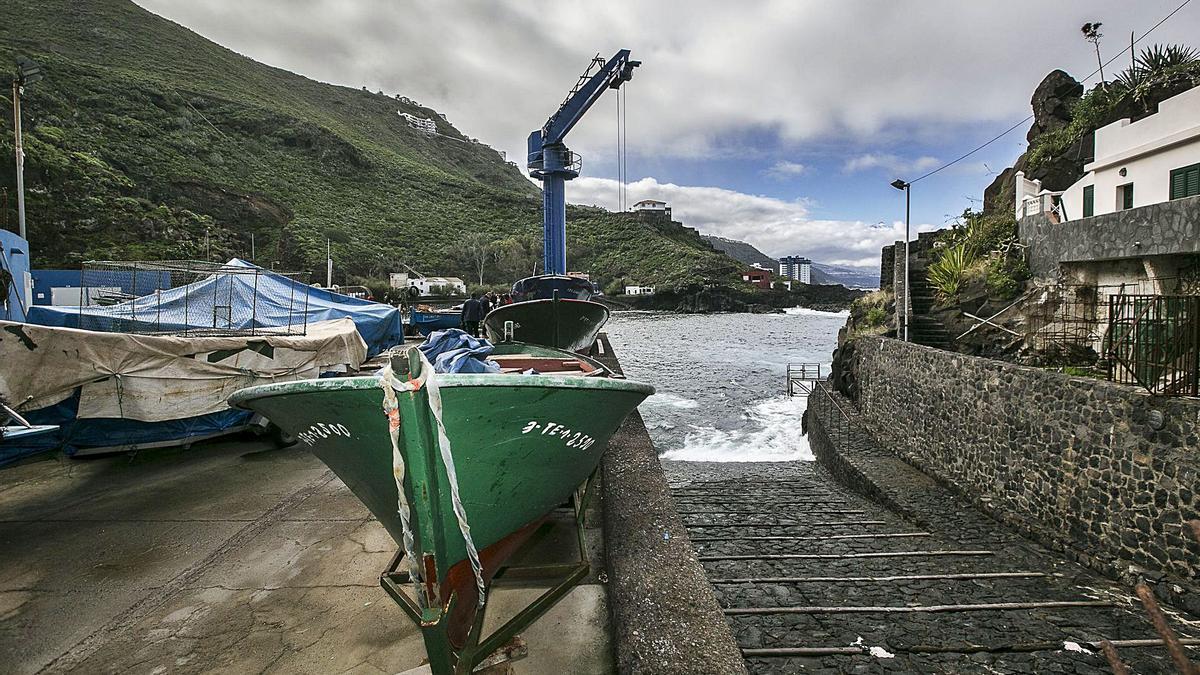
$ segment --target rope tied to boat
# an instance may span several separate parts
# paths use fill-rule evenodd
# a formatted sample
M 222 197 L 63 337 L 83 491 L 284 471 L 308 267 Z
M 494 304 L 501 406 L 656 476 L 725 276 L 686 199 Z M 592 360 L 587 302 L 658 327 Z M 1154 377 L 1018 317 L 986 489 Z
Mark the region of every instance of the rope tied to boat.
M 397 377 L 390 364 L 379 371 L 380 381 L 385 390 L 384 410 L 389 420 L 389 430 L 393 446 L 393 468 L 396 478 L 406 554 L 414 568 L 416 564 L 413 552 L 413 543 L 409 521 L 409 508 L 404 490 L 404 463 L 398 444 L 400 421 L 395 391 L 414 392 L 426 387 L 429 408 L 435 421 L 438 449 L 448 478 L 452 507 L 475 579 L 477 590 L 477 606 L 483 607 L 486 600 L 486 586 L 484 581 L 481 561 L 475 545 L 460 494 L 456 469 L 449 441 L 443 421 L 443 405 L 439 388 L 433 375 L 434 368 L 424 355 L 420 354 L 422 366 L 420 377 L 403 382 Z M 415 568 L 411 578 L 417 579 Z
M 478 607 L 482 608 L 485 603 L 486 590 L 480 558 L 472 537 L 464 506 L 460 497 L 458 481 L 450 444 L 443 421 L 443 406 L 439 387 L 433 374 L 433 367 L 422 353 L 422 377 L 425 381 L 429 405 L 436 424 L 438 445 L 443 463 L 445 467 L 450 488 L 452 505 L 476 581 Z
M 420 571 L 415 554 L 415 543 L 410 522 L 411 512 L 404 486 L 406 467 L 399 445 L 400 418 L 396 390 L 412 389 L 410 384 L 399 381 L 395 376 L 390 363 L 379 371 L 379 381 L 384 392 L 383 409 L 388 420 L 389 435 L 392 448 L 393 472 L 398 494 L 397 508 L 402 527 L 402 541 L 410 577 L 417 589 L 416 597 L 420 599 L 424 597 L 420 592 Z

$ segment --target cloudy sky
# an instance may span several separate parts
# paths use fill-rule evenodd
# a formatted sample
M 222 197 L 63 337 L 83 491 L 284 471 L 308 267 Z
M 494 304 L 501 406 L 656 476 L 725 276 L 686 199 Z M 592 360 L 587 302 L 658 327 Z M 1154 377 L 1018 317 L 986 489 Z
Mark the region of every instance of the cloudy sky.
M 912 180 L 963 154 L 1027 116 L 1031 91 L 1046 73 L 1058 67 L 1081 79 L 1096 69 L 1096 54 L 1078 31 L 1084 21 L 1103 21 L 1102 54 L 1114 56 L 1184 1 L 1046 0 L 774 1 L 601 2 L 460 0 L 136 0 L 139 4 L 244 55 L 326 82 L 402 94 L 441 111 L 462 131 L 520 159 L 528 132 L 541 126 L 593 57 L 628 48 L 643 63 L 626 89 L 629 199 L 656 198 L 670 201 L 678 218 L 702 231 L 749 241 L 771 255 L 800 254 L 828 263 L 877 266 L 879 246 L 903 236 L 903 195 L 887 184 L 896 177 Z M 941 226 L 966 207 L 977 206 L 984 187 L 1023 150 L 1027 123 L 974 156 L 913 185 L 913 223 L 922 230 Z M 610 94 L 572 132 L 567 144 L 584 157 L 584 176 L 568 185 L 568 201 L 616 208 L 616 101 Z M 1152 42 L 1200 42 L 1200 3 L 1186 6 L 1146 39 Z M 1127 53 L 1113 67 L 1129 63 Z

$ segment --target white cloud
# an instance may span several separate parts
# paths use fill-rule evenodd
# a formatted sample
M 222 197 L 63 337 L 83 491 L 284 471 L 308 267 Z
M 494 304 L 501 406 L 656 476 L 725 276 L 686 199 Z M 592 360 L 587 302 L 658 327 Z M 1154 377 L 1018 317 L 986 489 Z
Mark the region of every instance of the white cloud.
M 886 169 L 889 174 L 897 177 L 916 178 L 911 174 L 926 172 L 939 166 L 941 162 L 936 157 L 928 156 L 923 156 L 913 159 L 904 159 L 893 154 L 881 153 L 866 153 L 847 159 L 843 166 L 844 173 L 853 173 L 873 169 Z
M 868 149 L 913 139 L 942 143 L 954 129 L 985 129 L 981 137 L 1028 114 L 1031 89 L 1052 68 L 1064 68 L 1080 77 L 1093 69 L 1094 55 L 1077 32 L 1083 22 L 1101 16 L 1114 35 L 1144 30 L 1170 7 L 1112 0 L 1079 3 L 1020 0 L 998 3 L 928 0 L 918 3 L 832 2 L 817 0 L 690 1 L 577 3 L 542 0 L 523 2 L 412 0 L 137 0 L 140 4 L 252 58 L 325 81 L 406 95 L 443 112 L 466 133 L 515 156 L 523 156 L 525 137 L 553 112 L 595 52 L 607 57 L 623 46 L 644 62 L 628 86 L 628 140 L 631 153 L 655 158 L 745 156 L 755 143 L 738 139 L 763 138 L 779 149 L 838 139 Z M 586 157 L 614 152 L 614 100 L 607 95 L 572 134 L 569 145 Z M 1200 25 L 1200 8 L 1190 7 L 1157 30 L 1154 42 L 1189 41 Z M 1106 53 L 1115 53 L 1119 40 L 1101 44 Z
M 774 257 L 792 254 L 803 255 L 824 263 L 865 267 L 878 267 L 881 247 L 903 238 L 904 222 L 870 224 L 865 222 L 811 219 L 808 214 L 809 202 L 803 199 L 790 201 L 766 196 L 748 194 L 717 187 L 687 186 L 659 182 L 653 178 L 644 178 L 627 185 L 629 202 L 650 198 L 669 201 L 675 219 L 704 233 L 745 241 Z M 618 181 L 607 179 L 582 177 L 568 183 L 567 196 L 570 203 L 611 207 L 617 200 Z M 913 232 L 936 229 L 935 225 L 918 225 Z
M 809 171 L 809 167 L 803 164 L 786 160 L 780 160 L 764 172 L 765 176 L 780 180 L 797 177 Z

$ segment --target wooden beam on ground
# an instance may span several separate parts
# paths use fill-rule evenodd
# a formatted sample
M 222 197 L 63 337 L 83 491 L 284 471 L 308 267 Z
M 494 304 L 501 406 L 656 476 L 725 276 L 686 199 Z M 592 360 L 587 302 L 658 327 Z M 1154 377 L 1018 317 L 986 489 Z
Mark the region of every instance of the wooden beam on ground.
M 692 542 L 748 541 L 816 541 L 860 539 L 911 538 L 932 536 L 927 532 L 909 532 L 905 533 L 850 534 L 842 535 L 808 536 L 773 535 L 753 536 L 711 537 L 690 537 Z
M 985 611 L 1004 611 L 1051 608 L 1091 608 L 1120 606 L 1115 602 L 1091 600 L 1087 601 L 1052 601 L 1030 602 L 989 603 L 946 605 L 904 606 L 812 606 L 725 608 L 725 615 L 798 614 L 840 614 L 861 613 L 884 614 L 935 613 L 947 613 Z
M 795 577 L 767 577 L 725 578 L 711 579 L 712 584 L 762 583 L 846 583 L 877 582 L 882 583 L 900 581 L 933 580 L 966 580 L 1012 578 L 1045 578 L 1048 574 L 1040 572 L 1003 572 L 1001 573 L 967 573 L 945 574 L 833 577 L 833 576 Z
M 958 551 L 946 550 L 944 551 L 919 551 L 831 554 L 764 554 L 709 556 L 699 556 L 698 560 L 705 562 L 740 560 L 776 560 L 799 559 L 826 560 L 870 558 L 934 557 L 947 556 L 987 556 L 994 555 L 993 551 L 979 550 L 966 550 Z

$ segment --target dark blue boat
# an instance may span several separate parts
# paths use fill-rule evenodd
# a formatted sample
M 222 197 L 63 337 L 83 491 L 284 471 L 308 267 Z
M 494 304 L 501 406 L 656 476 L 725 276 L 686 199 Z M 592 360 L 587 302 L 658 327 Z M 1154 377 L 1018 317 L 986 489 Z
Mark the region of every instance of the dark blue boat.
M 455 309 L 441 310 L 431 312 L 412 309 L 410 315 L 409 323 L 421 334 L 426 336 L 435 331 L 453 328 L 459 328 L 461 324 L 461 312 Z

